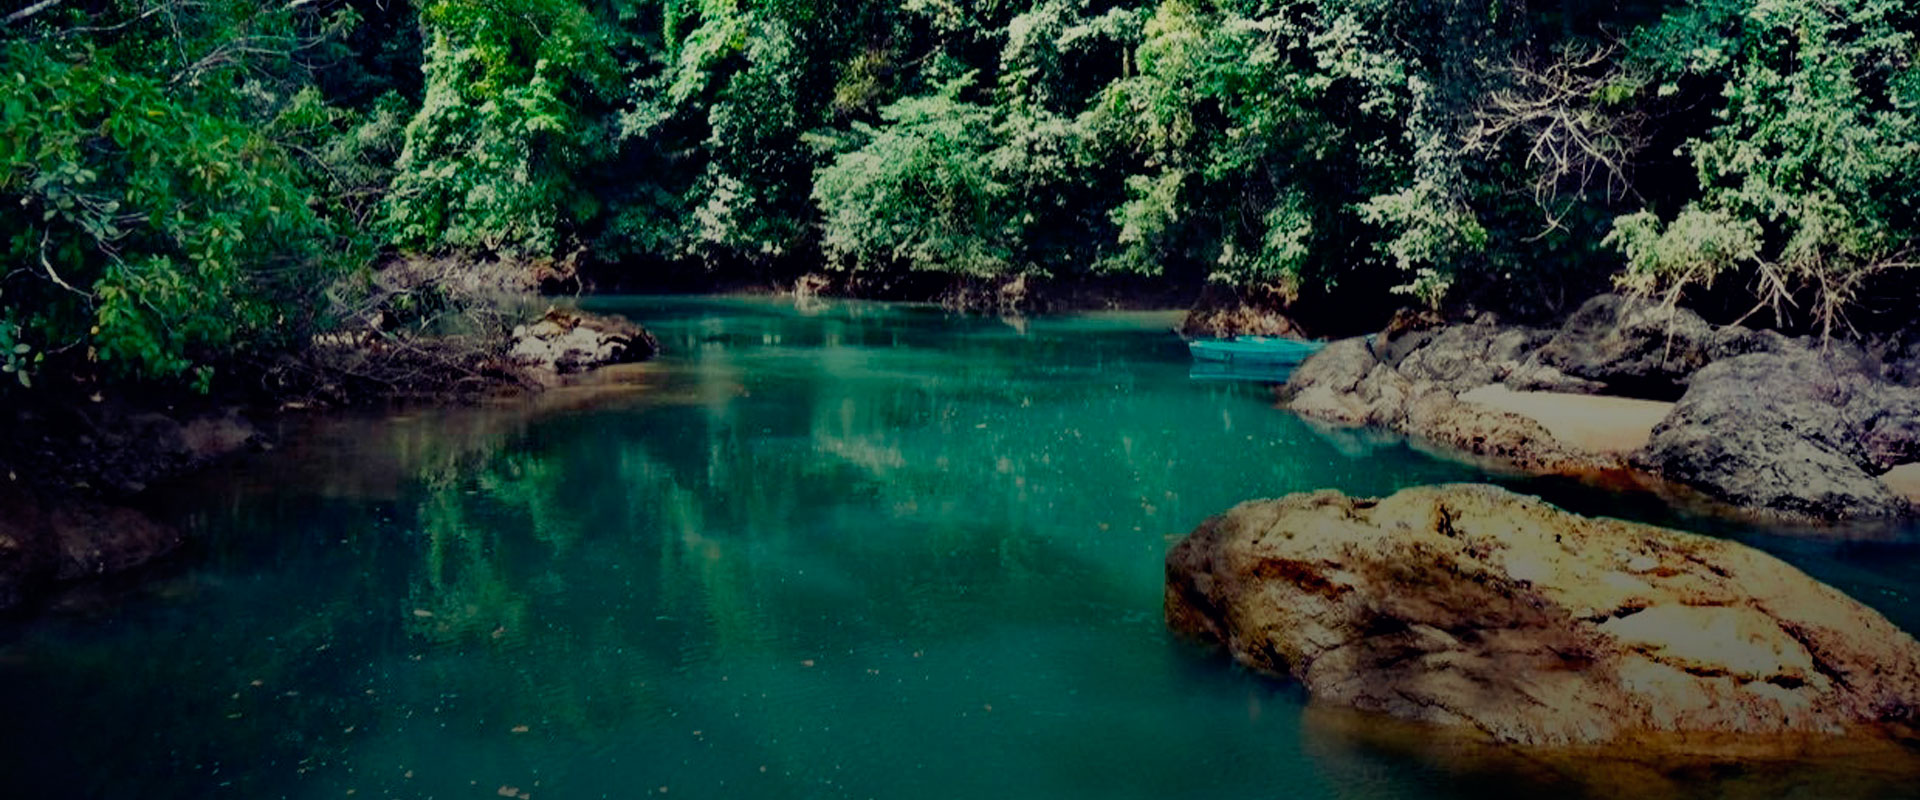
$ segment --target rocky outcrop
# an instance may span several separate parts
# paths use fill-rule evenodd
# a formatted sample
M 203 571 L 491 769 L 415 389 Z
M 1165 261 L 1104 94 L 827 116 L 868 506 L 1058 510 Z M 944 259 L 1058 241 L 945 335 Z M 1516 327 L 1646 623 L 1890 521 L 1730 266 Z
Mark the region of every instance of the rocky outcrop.
M 1573 378 L 1594 383 L 1606 394 L 1655 399 L 1675 399 L 1684 392 L 1688 377 L 1714 360 L 1755 352 L 1778 351 L 1789 344 L 1783 336 L 1735 327 L 1713 327 L 1689 309 L 1656 304 L 1626 296 L 1609 294 L 1596 297 L 1583 304 L 1535 354 L 1531 369 L 1546 367 Z
M 1275 294 L 1255 293 L 1251 296 L 1219 284 L 1209 283 L 1184 316 L 1176 330 L 1184 337 L 1224 338 L 1245 335 L 1297 338 L 1311 338 L 1303 327 L 1284 311 L 1289 305 L 1287 298 Z
M 529 370 L 542 383 L 555 384 L 561 376 L 615 364 L 643 361 L 659 351 L 658 341 L 647 331 L 623 317 L 557 309 L 548 311 L 538 322 L 514 328 L 509 357 L 517 364 Z
M 1899 383 L 1903 363 L 1872 356 L 1850 345 L 1787 339 L 1775 333 L 1709 326 L 1696 315 L 1610 295 L 1592 299 L 1556 331 L 1500 325 L 1488 318 L 1451 326 L 1420 316 L 1404 315 L 1379 335 L 1334 342 L 1297 369 L 1281 393 L 1285 406 L 1306 417 L 1335 424 L 1381 426 L 1528 473 L 1625 476 L 1653 488 L 1687 487 L 1744 513 L 1798 523 L 1894 517 L 1915 513 L 1920 492 L 1890 470 L 1920 462 L 1920 388 Z M 1669 412 L 1638 399 L 1681 393 Z
M 1296 338 L 1307 338 L 1305 332 L 1293 319 L 1278 311 L 1248 304 L 1242 305 L 1195 307 L 1184 317 L 1178 329 L 1183 336 L 1222 338 L 1244 335 Z
M 74 489 L 110 497 L 127 497 L 145 490 L 149 484 L 202 467 L 233 454 L 266 446 L 267 437 L 237 408 L 212 409 L 193 414 L 171 411 L 161 413 L 123 399 L 101 400 L 86 401 L 61 405 L 46 404 L 14 410 L 0 436 L 0 476 L 41 488 Z
M 1799 347 L 1776 353 L 1757 353 L 1716 362 L 1692 376 L 1690 389 L 1632 461 L 1650 471 L 1742 506 L 1819 519 L 1890 517 L 1911 513 L 1912 505 L 1880 478 L 1895 466 L 1920 460 L 1920 390 L 1883 381 L 1876 363 L 1850 347 L 1833 343 L 1826 347 Z
M 1913 723 L 1920 704 L 1920 643 L 1878 614 L 1772 557 L 1737 543 L 1613 520 L 1583 518 L 1497 487 L 1464 485 L 1410 489 L 1380 500 L 1353 499 L 1332 491 L 1247 503 L 1208 521 L 1175 547 L 1167 558 L 1165 612 L 1172 629 L 1223 646 L 1246 667 L 1300 681 L 1316 701 L 1475 731 L 1498 742 L 1533 745 L 1602 744 L 1643 735 L 1898 733 Z
M 1620 460 L 1612 454 L 1585 452 L 1559 441 L 1538 423 L 1523 416 L 1459 399 L 1461 392 L 1499 382 L 1523 364 L 1525 358 L 1549 336 L 1544 331 L 1504 327 L 1489 320 L 1410 335 L 1355 338 L 1331 343 L 1294 372 L 1283 392 L 1288 407 L 1306 417 L 1339 424 L 1383 426 L 1528 471 L 1580 473 L 1617 468 Z
M 41 398 L 8 414 L 9 425 L 0 426 L 0 609 L 17 605 L 42 588 L 69 581 L 127 571 L 172 552 L 182 543 L 181 533 L 127 504 L 150 487 L 239 453 L 268 447 L 267 436 L 237 408 L 171 408 L 157 401 L 140 402 L 97 395 L 62 404 Z

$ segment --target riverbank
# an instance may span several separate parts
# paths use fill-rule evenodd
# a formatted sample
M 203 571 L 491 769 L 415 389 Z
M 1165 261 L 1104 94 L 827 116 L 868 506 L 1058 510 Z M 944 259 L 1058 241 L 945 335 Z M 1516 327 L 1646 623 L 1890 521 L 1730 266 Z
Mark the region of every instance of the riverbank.
M 6 409 L 10 423 L 0 438 L 0 610 L 18 606 L 58 585 L 130 571 L 170 555 L 185 543 L 181 533 L 149 516 L 149 487 L 173 481 L 242 454 L 276 448 L 279 418 L 358 407 L 408 405 L 437 408 L 567 391 L 570 387 L 594 394 L 617 390 L 621 378 L 598 379 L 597 369 L 650 359 L 660 347 L 649 331 L 622 317 L 585 313 L 534 293 L 573 279 L 570 269 L 557 273 L 552 265 L 497 261 L 478 268 L 451 260 L 412 260 L 379 272 L 358 322 L 264 363 L 231 365 L 239 373 L 205 394 L 163 386 L 109 383 L 91 378 L 47 382 Z M 441 305 L 431 318 L 402 318 L 421 296 L 433 296 Z
M 1806 524 L 1899 522 L 1920 513 L 1920 385 L 1915 348 L 1790 338 L 1774 332 L 1710 325 L 1692 312 L 1605 294 L 1588 302 L 1557 329 L 1504 325 L 1489 315 L 1460 325 L 1405 318 L 1378 334 L 1336 341 L 1302 365 L 1280 391 L 1282 405 L 1298 414 L 1336 424 L 1381 426 L 1525 473 L 1637 484 L 1689 504 L 1703 498 L 1724 513 L 1767 522 Z
M 178 533 L 148 519 L 146 490 L 245 453 L 275 448 L 280 417 L 379 406 L 445 408 L 542 395 L 563 406 L 627 391 L 629 377 L 599 368 L 650 358 L 660 346 L 647 330 L 623 318 L 584 314 L 574 309 L 581 294 L 600 288 L 576 258 L 532 260 L 448 256 L 396 258 L 347 294 L 362 298 L 340 313 L 349 324 L 272 358 L 226 364 L 211 394 L 90 379 L 64 383 L 48 380 L 8 410 L 14 423 L 0 439 L 0 514 L 19 522 L 0 528 L 0 609 L 17 606 L 54 585 L 132 570 L 173 553 L 184 543 Z M 904 300 L 938 304 L 951 310 L 1016 316 L 1086 310 L 1185 307 L 1192 295 L 1123 281 L 983 280 L 951 276 L 811 273 L 789 283 L 706 276 L 674 289 L 759 296 L 791 295 L 803 303 L 826 297 Z M 141 524 L 107 525 L 98 520 L 137 520 Z

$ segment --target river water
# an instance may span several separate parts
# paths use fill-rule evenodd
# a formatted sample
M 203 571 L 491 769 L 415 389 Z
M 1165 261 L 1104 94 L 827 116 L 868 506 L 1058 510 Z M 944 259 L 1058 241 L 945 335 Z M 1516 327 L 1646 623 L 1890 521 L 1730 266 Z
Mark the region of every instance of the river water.
M 1429 457 L 1390 437 L 1322 432 L 1278 410 L 1261 384 L 1195 379 L 1167 314 L 1110 313 L 1015 320 L 950 315 L 928 307 L 740 298 L 594 298 L 588 306 L 624 313 L 652 328 L 668 354 L 611 382 L 508 407 L 318 422 L 291 435 L 289 446 L 164 491 L 166 511 L 195 533 L 184 556 L 121 586 L 91 587 L 0 628 L 0 785 L 9 796 L 130 798 L 1157 797 L 1403 798 L 1607 794 L 1620 788 L 1586 775 L 1394 744 L 1345 717 L 1328 722 L 1291 686 L 1247 674 L 1166 632 L 1160 619 L 1162 556 L 1176 536 L 1238 501 L 1324 487 L 1375 495 L 1412 485 L 1487 478 L 1474 468 Z M 1920 557 L 1908 541 L 1805 540 L 1722 529 L 1781 555 L 1915 629 Z M 1655 774 L 1635 790 L 1689 796 L 1795 791 L 1881 796 L 1904 788 L 1842 763 Z M 1660 517 L 1657 506 L 1565 487 L 1512 481 L 1586 512 Z

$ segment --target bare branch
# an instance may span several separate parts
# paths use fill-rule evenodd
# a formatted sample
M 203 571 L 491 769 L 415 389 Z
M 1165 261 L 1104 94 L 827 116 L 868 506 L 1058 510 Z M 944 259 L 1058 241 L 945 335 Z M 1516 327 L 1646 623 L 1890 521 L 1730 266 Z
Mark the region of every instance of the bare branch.
M 40 0 L 40 1 L 0 18 L 0 24 L 10 25 L 28 18 L 59 4 L 65 0 Z
M 1604 108 L 1603 93 L 1628 79 L 1611 61 L 1616 49 L 1609 48 L 1569 48 L 1542 68 L 1515 61 L 1506 68 L 1513 87 L 1490 94 L 1462 139 L 1464 153 L 1485 153 L 1496 149 L 1512 136 L 1522 137 L 1526 148 L 1526 165 L 1534 170 L 1533 197 L 1547 217 L 1546 233 L 1560 228 L 1565 212 L 1563 197 L 1583 195 L 1602 182 L 1608 199 L 1621 199 L 1632 193 L 1631 169 L 1634 155 L 1647 143 L 1641 132 L 1646 121 L 1644 112 Z
M 92 300 L 93 296 L 89 293 L 76 288 L 63 279 L 57 272 L 52 265 L 46 254 L 46 249 L 48 241 L 49 232 L 43 231 L 41 246 L 38 254 L 41 264 L 47 275 L 53 283 L 88 300 Z

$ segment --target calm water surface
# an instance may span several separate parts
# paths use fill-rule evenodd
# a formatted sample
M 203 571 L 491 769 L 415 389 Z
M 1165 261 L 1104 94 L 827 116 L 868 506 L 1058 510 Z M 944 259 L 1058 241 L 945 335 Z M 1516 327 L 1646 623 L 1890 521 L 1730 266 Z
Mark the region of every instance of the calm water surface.
M 1607 794 L 1620 789 L 1586 776 L 1409 751 L 1318 719 L 1294 688 L 1248 675 L 1168 635 L 1160 619 L 1162 557 L 1172 538 L 1240 500 L 1323 487 L 1375 495 L 1411 485 L 1486 477 L 1470 468 L 1425 457 L 1392 438 L 1323 432 L 1277 410 L 1261 385 L 1194 379 L 1166 315 L 1102 314 L 1020 321 L 953 316 L 922 307 L 845 303 L 802 308 L 780 300 L 613 298 L 590 303 L 649 324 L 669 355 L 623 376 L 638 387 L 574 390 L 543 398 L 539 406 L 320 423 L 283 449 L 169 491 L 169 508 L 201 542 L 184 557 L 124 589 L 93 589 L 0 629 L 0 778 L 8 796 L 109 798 L 1148 797 L 1392 798 Z M 1748 537 L 1916 628 L 1907 590 L 1920 576 L 1913 545 Z M 1800 793 L 1892 796 L 1906 788 L 1846 764 L 1658 776 L 1635 790 L 1694 796 Z M 1554 499 L 1592 513 L 1659 514 L 1613 498 L 1567 490 Z

